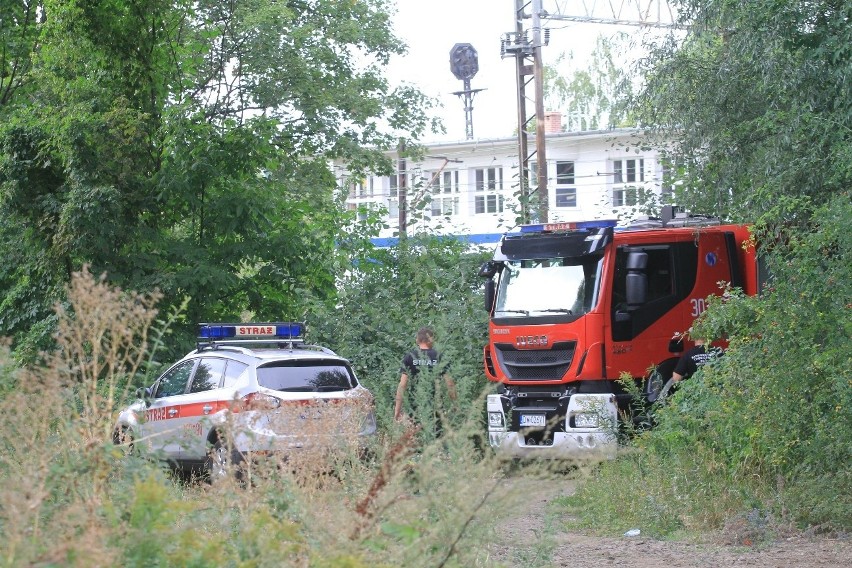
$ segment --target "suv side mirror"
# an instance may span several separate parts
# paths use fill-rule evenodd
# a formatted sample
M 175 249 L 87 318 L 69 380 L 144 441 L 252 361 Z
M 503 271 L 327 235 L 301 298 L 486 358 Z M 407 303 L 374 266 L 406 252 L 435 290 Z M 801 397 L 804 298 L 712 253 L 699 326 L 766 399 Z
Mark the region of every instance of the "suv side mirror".
M 151 387 L 141 387 L 136 390 L 136 397 L 147 402 L 151 400 L 153 393 Z

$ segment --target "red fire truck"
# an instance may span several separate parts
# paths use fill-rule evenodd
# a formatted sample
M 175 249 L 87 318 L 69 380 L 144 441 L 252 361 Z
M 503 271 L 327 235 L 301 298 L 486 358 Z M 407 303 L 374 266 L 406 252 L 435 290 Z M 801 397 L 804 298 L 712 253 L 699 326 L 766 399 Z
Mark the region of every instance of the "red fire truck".
M 527 226 L 503 236 L 492 259 L 479 272 L 485 280 L 486 306 L 490 313 L 489 342 L 484 349 L 484 368 L 489 380 L 499 383 L 498 392 L 487 397 L 489 443 L 503 457 L 612 458 L 617 445 L 615 435 L 619 409 L 628 410 L 631 397 L 617 381 L 625 372 L 636 380 L 650 399 L 671 374 L 681 353 L 692 346 L 689 339 L 678 338 L 704 309 L 707 296 L 722 293 L 726 282 L 750 295 L 757 292 L 758 274 L 755 252 L 747 226 L 722 224 L 712 219 L 669 212 L 662 217 L 621 228 L 613 220 Z

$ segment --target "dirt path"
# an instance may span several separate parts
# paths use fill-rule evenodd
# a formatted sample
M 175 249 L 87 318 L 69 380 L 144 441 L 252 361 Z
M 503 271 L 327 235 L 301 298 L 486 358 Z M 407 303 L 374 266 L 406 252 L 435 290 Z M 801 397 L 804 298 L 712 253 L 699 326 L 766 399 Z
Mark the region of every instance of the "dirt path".
M 641 535 L 634 537 L 600 537 L 564 530 L 566 520 L 560 508 L 549 505 L 555 498 L 573 493 L 579 482 L 568 476 L 548 479 L 545 483 L 533 476 L 513 475 L 510 482 L 516 494 L 526 496 L 512 504 L 512 515 L 497 526 L 497 534 L 505 534 L 504 544 L 496 545 L 489 550 L 490 561 L 496 566 L 523 567 L 579 567 L 587 568 L 608 567 L 651 568 L 719 568 L 732 567 L 787 568 L 852 567 L 852 538 L 836 538 L 810 537 L 800 534 L 787 537 L 760 548 L 710 542 L 701 544 L 655 540 Z

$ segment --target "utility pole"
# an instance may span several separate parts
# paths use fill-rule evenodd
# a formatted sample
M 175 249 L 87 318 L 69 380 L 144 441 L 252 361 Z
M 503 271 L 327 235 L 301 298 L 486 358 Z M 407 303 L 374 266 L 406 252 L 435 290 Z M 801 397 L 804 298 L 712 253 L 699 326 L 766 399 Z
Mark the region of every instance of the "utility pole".
M 532 69 L 525 65 L 525 52 L 522 41 L 524 34 L 522 14 L 523 10 L 523 0 L 515 0 L 515 21 L 516 25 L 514 41 L 508 45 L 517 46 L 515 57 L 517 88 L 518 136 L 519 166 L 519 190 L 521 206 L 521 223 L 525 224 L 530 222 L 530 180 L 529 175 L 530 163 L 530 156 L 528 152 L 528 141 L 526 107 L 526 87 L 528 83 L 527 76 L 532 74 Z
M 548 222 L 548 202 L 546 150 L 545 145 L 543 86 L 543 68 L 541 52 L 542 38 L 540 19 L 541 7 L 541 0 L 532 0 L 532 15 L 527 15 L 523 10 L 531 4 L 522 0 L 514 0 L 515 8 L 515 31 L 505 34 L 501 44 L 501 57 L 515 57 L 517 82 L 518 138 L 519 168 L 519 191 L 521 206 L 521 223 L 528 223 L 535 217 L 541 222 Z M 526 105 L 528 98 L 527 90 L 531 82 L 533 83 L 536 129 L 536 138 L 535 151 L 529 152 L 529 137 L 528 130 L 531 119 L 527 117 Z M 530 187 L 530 165 L 534 157 L 536 164 L 536 181 L 534 189 Z M 523 19 L 533 17 L 532 39 L 524 28 Z M 538 208 L 533 212 L 532 205 L 534 194 L 538 202 Z
M 407 235 L 407 168 L 405 156 L 405 142 L 402 138 L 398 145 L 398 213 L 399 235 L 400 239 L 404 239 Z
M 544 96 L 543 83 L 542 42 L 541 12 L 542 8 L 542 0 L 532 0 L 533 61 L 535 94 L 537 174 L 538 184 L 537 192 L 539 200 L 538 215 L 538 220 L 543 223 L 547 223 L 549 210 L 548 171 L 546 156 Z
M 501 57 L 515 57 L 517 81 L 518 141 L 519 167 L 519 193 L 521 205 L 521 223 L 529 223 L 533 217 L 530 204 L 532 196 L 536 193 L 538 200 L 538 222 L 548 223 L 549 205 L 544 106 L 542 48 L 549 40 L 549 30 L 542 29 L 542 20 L 559 20 L 601 24 L 630 25 L 644 27 L 675 28 L 686 28 L 678 20 L 676 14 L 666 0 L 647 0 L 640 2 L 633 0 L 602 0 L 589 3 L 564 0 L 514 0 L 515 31 L 504 34 L 501 43 Z M 535 150 L 530 153 L 527 129 L 531 118 L 527 117 L 528 86 L 533 82 L 536 126 Z M 529 169 L 534 156 L 537 165 L 536 188 L 530 188 Z M 531 35 L 524 27 L 524 19 L 531 19 Z

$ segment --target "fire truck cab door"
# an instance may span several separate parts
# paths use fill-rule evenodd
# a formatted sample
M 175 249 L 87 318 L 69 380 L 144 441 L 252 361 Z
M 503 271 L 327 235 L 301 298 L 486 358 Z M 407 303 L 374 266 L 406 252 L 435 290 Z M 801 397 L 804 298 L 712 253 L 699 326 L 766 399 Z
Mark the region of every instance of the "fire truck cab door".
M 693 241 L 685 242 L 655 243 L 638 246 L 620 247 L 616 255 L 616 266 L 611 303 L 612 307 L 612 347 L 608 361 L 608 371 L 617 375 L 626 371 L 635 376 L 643 376 L 649 367 L 671 357 L 668 351 L 668 342 L 674 332 L 684 330 L 684 313 L 678 307 L 692 290 L 695 282 L 697 248 Z

